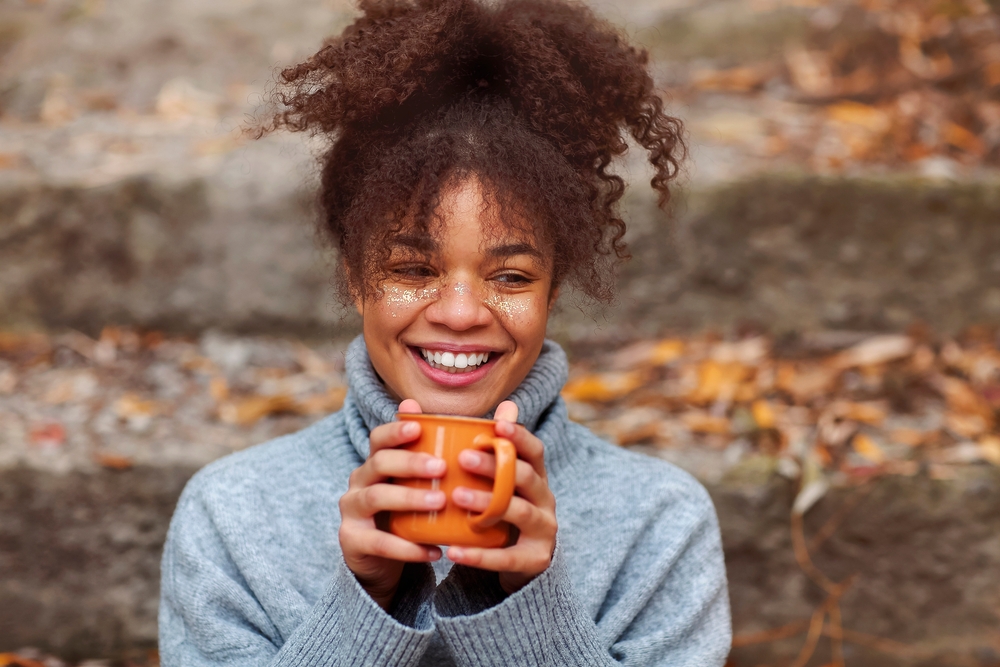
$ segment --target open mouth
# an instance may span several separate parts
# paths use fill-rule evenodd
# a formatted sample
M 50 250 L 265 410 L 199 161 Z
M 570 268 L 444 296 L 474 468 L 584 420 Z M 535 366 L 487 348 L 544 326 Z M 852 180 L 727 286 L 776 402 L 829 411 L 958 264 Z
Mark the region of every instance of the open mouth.
M 418 347 L 414 348 L 427 363 L 431 367 L 438 370 L 454 374 L 461 374 L 473 372 L 481 367 L 489 361 L 491 355 L 489 351 L 465 353 L 455 353 L 448 351 L 432 350 Z

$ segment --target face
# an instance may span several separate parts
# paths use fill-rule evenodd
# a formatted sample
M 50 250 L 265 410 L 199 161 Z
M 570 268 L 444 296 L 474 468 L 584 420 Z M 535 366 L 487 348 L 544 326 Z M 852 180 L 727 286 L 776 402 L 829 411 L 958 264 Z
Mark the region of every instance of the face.
M 477 416 L 490 412 L 520 384 L 536 361 L 543 343 L 547 318 L 558 292 L 552 286 L 551 254 L 538 246 L 535 239 L 513 231 L 509 236 L 485 233 L 483 224 L 493 212 L 484 208 L 479 183 L 472 178 L 441 194 L 441 228 L 427 248 L 428 239 L 408 239 L 404 232 L 394 242 L 381 293 L 358 302 L 366 344 L 374 368 L 396 399 L 415 398 L 424 412 Z

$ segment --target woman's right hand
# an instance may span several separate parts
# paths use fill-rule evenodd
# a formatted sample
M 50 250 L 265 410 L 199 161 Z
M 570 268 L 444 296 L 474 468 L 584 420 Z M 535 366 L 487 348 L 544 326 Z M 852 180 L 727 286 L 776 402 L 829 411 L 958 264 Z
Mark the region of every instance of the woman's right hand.
M 438 560 L 442 556 L 440 548 L 410 542 L 376 527 L 375 514 L 385 511 L 418 511 L 425 512 L 443 509 L 446 500 L 443 492 L 414 489 L 387 483 L 388 478 L 441 478 L 446 470 L 445 460 L 426 454 L 396 449 L 420 436 L 420 423 L 396 421 L 376 427 L 370 434 L 370 453 L 366 462 L 351 473 L 347 492 L 340 499 L 341 522 L 339 540 L 346 563 L 361 585 L 383 609 L 387 609 L 397 589 L 404 564 L 408 562 L 426 562 Z M 418 413 L 422 410 L 416 400 L 408 399 L 399 404 L 399 413 Z

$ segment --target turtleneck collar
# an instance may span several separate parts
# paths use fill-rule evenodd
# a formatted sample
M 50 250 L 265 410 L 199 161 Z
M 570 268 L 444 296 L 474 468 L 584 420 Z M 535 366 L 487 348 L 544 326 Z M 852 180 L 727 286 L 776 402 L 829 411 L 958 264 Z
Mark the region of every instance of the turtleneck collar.
M 564 432 L 567 421 L 565 406 L 559 394 L 568 377 L 568 363 L 565 353 L 558 344 L 550 340 L 545 340 L 539 357 L 525 379 L 509 397 L 518 406 L 518 422 L 540 437 L 546 445 L 546 462 L 548 467 L 550 458 L 556 457 L 564 444 Z M 398 405 L 388 393 L 382 381 L 375 372 L 368 355 L 363 336 L 359 335 L 349 346 L 346 353 L 345 368 L 349 390 L 343 406 L 352 443 L 362 458 L 367 458 L 369 451 L 368 433 L 377 426 L 394 421 Z M 483 417 L 493 418 L 491 412 Z

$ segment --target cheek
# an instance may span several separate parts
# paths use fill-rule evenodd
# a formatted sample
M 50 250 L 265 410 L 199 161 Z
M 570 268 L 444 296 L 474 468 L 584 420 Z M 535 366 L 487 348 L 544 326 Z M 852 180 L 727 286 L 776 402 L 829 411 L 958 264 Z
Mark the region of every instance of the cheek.
M 548 313 L 545 301 L 532 294 L 504 294 L 494 293 L 486 299 L 485 304 L 514 336 L 529 335 L 541 326 L 543 332 Z
M 428 303 L 440 297 L 440 290 L 436 288 L 405 289 L 394 286 L 383 287 L 383 296 L 374 305 L 382 316 L 390 318 L 405 318 L 418 311 Z

